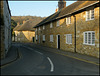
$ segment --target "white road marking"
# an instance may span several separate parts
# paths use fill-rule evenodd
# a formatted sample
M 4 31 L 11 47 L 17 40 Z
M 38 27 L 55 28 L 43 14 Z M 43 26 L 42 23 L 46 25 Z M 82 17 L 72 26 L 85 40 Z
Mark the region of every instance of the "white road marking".
M 34 52 L 36 52 L 42 55 L 43 55 L 43 53 L 36 51 Z
M 25 47 L 31 50 L 34 50 L 32 48 L 24 46 Z M 42 55 L 43 55 L 43 53 L 36 51 L 34 52 L 36 52 Z
M 49 61 L 51 65 L 51 70 L 49 71 L 53 72 L 54 70 L 54 66 L 50 58 L 48 56 L 47 58 Z

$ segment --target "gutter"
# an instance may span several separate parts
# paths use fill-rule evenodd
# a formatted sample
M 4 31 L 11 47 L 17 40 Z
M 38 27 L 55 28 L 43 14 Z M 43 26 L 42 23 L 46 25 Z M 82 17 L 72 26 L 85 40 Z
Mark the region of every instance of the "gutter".
M 74 51 L 76 54 L 76 16 L 74 15 L 73 14 L 74 18 Z
M 63 15 L 52 20 L 44 23 L 38 26 L 33 27 L 35 28 L 38 27 L 49 22 L 60 19 L 69 15 L 73 14 L 86 8 L 91 6 L 100 2 L 100 1 L 98 1 L 94 3 L 84 7 L 79 9 L 79 10 L 74 11 L 74 12 Z

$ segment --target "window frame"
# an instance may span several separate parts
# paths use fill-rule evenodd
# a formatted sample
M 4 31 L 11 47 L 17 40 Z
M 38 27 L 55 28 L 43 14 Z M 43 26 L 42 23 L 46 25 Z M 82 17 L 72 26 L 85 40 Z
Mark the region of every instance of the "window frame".
M 43 24 L 43 29 L 44 31 L 45 27 Z
M 66 44 L 72 44 L 72 34 L 66 34 Z M 69 40 L 70 40 L 70 41 L 69 42 Z
M 83 37 L 83 44 L 88 45 L 96 45 L 95 44 L 95 31 L 86 31 L 84 32 L 83 33 L 84 36 Z M 89 32 L 90 34 L 90 40 L 89 39 Z M 93 32 L 94 34 L 94 40 L 93 39 Z M 87 36 L 86 38 L 86 34 L 87 32 Z M 87 42 L 85 41 L 86 39 L 87 41 Z M 93 40 L 94 42 L 94 44 L 93 44 Z M 89 40 L 90 42 L 89 44 Z
M 51 21 L 50 26 L 50 28 L 53 28 L 53 23 Z
M 36 40 L 38 40 L 38 35 L 36 35 Z
M 43 41 L 45 41 L 45 35 L 43 35 Z
M 60 22 L 61 21 L 57 20 L 56 25 L 57 27 L 60 26 Z
M 37 32 L 37 27 L 36 30 Z
M 40 30 L 41 30 L 40 26 L 39 29 Z
M 93 20 L 95 19 L 95 13 L 94 9 L 90 9 L 92 10 L 87 10 L 86 13 L 86 21 Z M 91 18 L 92 16 L 93 14 L 93 18 Z M 94 11 L 93 13 L 91 12 Z M 89 15 L 88 13 L 89 11 Z M 89 18 L 88 19 L 88 17 L 89 17 Z
M 50 42 L 51 42 L 55 41 L 53 39 L 53 35 L 50 35 Z
M 71 24 L 71 17 L 67 17 L 66 20 L 66 24 Z

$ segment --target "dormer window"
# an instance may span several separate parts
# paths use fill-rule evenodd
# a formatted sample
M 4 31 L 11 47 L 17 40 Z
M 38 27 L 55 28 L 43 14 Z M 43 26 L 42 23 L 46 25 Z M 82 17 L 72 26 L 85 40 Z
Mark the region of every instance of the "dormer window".
M 66 20 L 66 24 L 71 24 L 71 17 L 67 17 Z
M 54 27 L 53 26 L 52 21 L 50 24 L 50 28 Z
M 94 9 L 86 11 L 86 21 L 91 20 L 95 19 L 94 18 Z
M 43 29 L 44 31 L 45 27 L 43 24 Z
M 56 26 L 59 26 L 59 21 L 58 19 Z

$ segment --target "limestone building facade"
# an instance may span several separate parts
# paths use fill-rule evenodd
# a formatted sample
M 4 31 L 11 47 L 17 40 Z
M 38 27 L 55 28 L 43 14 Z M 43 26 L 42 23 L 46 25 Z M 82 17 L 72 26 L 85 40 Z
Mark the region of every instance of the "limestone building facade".
M 72 4 L 68 6 L 58 10 L 58 11 L 48 17 L 35 26 L 36 30 L 35 41 L 36 44 L 40 44 L 46 46 L 55 48 L 60 49 L 64 51 L 76 52 L 82 54 L 84 54 L 92 56 L 99 58 L 99 48 L 100 44 L 99 39 L 100 28 L 99 24 L 100 12 L 99 14 L 100 6 L 100 2 L 98 1 L 77 1 Z M 58 1 L 59 4 L 57 5 L 62 6 L 60 5 L 64 6 L 62 2 L 65 0 L 59 0 L 61 1 L 61 5 Z
M 8 0 L 2 1 L 4 0 L 1 0 L 0 3 L 0 11 L 1 9 L 0 17 L 1 23 L 0 28 L 1 28 L 0 32 L 1 44 L 1 58 L 0 56 L 1 59 L 5 58 L 8 51 L 11 46 L 11 14 L 8 2 Z

